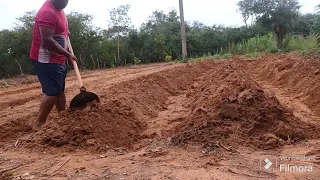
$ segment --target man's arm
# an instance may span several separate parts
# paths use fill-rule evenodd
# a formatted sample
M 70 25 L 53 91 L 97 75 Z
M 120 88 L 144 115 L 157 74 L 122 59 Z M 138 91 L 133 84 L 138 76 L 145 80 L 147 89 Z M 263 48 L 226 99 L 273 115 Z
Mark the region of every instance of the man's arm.
M 67 57 L 70 57 L 71 54 L 66 50 L 60 46 L 60 44 L 53 39 L 54 34 L 54 30 L 50 28 L 46 27 L 40 27 L 40 30 L 42 43 L 46 49 L 50 50 L 48 51 L 53 51 L 59 54 L 61 54 Z
M 57 53 L 61 54 L 67 57 L 71 63 L 71 60 L 73 60 L 77 61 L 77 58 L 72 54 L 68 51 L 61 47 L 60 44 L 53 39 L 54 34 L 54 30 L 50 28 L 46 27 L 40 27 L 40 30 L 42 43 L 46 49 L 50 50 L 48 51 L 53 51 Z M 68 43 L 68 40 L 65 42 Z
M 62 47 L 61 47 L 59 43 L 54 40 L 54 33 L 56 28 L 57 20 L 53 13 L 52 13 L 48 11 L 44 11 L 39 14 L 38 21 L 40 27 L 40 31 L 41 39 L 43 46 L 50 51 L 53 51 L 59 54 L 66 56 L 70 61 L 73 60 L 77 61 L 77 58 L 65 49 Z

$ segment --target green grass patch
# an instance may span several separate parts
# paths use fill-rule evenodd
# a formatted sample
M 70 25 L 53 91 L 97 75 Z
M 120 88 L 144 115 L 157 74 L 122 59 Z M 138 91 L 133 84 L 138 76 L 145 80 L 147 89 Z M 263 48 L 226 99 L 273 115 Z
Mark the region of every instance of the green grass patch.
M 317 36 L 316 34 L 312 34 L 306 37 L 300 36 L 288 36 L 289 42 L 286 48 L 288 51 L 292 51 L 305 52 L 313 52 L 319 50 L 319 48 L 317 40 Z
M 188 62 L 199 62 L 203 60 L 225 60 L 230 58 L 234 55 L 230 53 L 226 53 L 224 54 L 215 54 L 211 56 L 205 56 L 197 58 L 192 58 L 188 59 Z
M 257 52 L 276 52 L 277 50 L 276 46 L 275 44 L 276 40 L 272 32 L 268 34 L 263 36 L 257 36 L 246 41 L 242 41 L 241 43 L 235 44 L 233 43 L 229 44 L 229 47 L 223 50 L 223 52 L 228 53 L 239 55 L 243 55 L 252 53 Z
M 241 43 L 235 44 L 230 44 L 226 49 L 221 49 L 220 53 L 212 55 L 209 53 L 205 54 L 201 57 L 197 58 L 191 58 L 186 62 L 199 62 L 203 60 L 210 60 L 208 59 L 217 60 L 223 60 L 231 58 L 234 55 L 242 55 L 251 59 L 255 59 L 263 56 L 268 53 L 283 53 L 290 52 L 294 51 L 299 53 L 302 55 L 306 55 L 313 52 L 319 52 L 319 43 L 317 39 L 317 34 L 312 34 L 305 37 L 301 35 L 292 35 L 288 34 L 283 42 L 284 48 L 279 50 L 276 46 L 276 36 L 271 32 L 266 35 L 262 36 L 257 36 L 246 41 L 242 41 Z M 179 60 L 179 63 L 186 63 L 185 61 Z
M 319 50 L 319 43 L 317 39 L 317 34 L 312 34 L 305 37 L 301 35 L 292 35 L 288 34 L 283 42 L 284 48 L 279 50 L 276 46 L 276 36 L 270 32 L 269 34 L 262 36 L 257 36 L 246 41 L 236 44 L 229 44 L 228 48 L 223 49 L 222 51 L 225 54 L 229 53 L 237 55 L 244 55 L 250 58 L 256 58 L 262 56 L 267 53 L 282 53 L 296 51 L 294 52 L 304 53 L 313 52 Z

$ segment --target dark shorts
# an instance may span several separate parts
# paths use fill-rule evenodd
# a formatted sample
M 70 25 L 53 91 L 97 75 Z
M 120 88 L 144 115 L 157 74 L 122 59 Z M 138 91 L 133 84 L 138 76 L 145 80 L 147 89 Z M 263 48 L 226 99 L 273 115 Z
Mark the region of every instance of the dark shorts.
M 65 81 L 67 74 L 67 70 L 66 65 L 55 64 L 49 63 L 40 63 L 36 61 L 32 60 L 33 66 L 42 87 L 42 91 L 45 95 L 50 96 L 56 96 L 65 91 Z

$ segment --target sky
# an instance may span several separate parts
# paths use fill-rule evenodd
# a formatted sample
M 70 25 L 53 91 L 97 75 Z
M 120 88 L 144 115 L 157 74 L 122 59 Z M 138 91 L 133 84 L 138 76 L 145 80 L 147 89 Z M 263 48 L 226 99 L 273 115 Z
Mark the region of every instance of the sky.
M 133 25 L 137 28 L 143 23 L 147 21 L 148 17 L 156 10 L 161 10 L 166 13 L 173 9 L 179 10 L 179 0 L 69 0 L 69 4 L 65 9 L 66 13 L 73 11 L 87 13 L 93 16 L 93 24 L 98 27 L 104 28 L 108 28 L 109 10 L 125 4 L 131 5 L 129 12 L 130 17 Z M 185 21 L 198 21 L 210 26 L 214 24 L 218 24 L 228 26 L 238 26 L 243 25 L 242 16 L 237 11 L 237 2 L 240 0 L 184 0 L 184 9 Z M 16 18 L 20 16 L 25 12 L 39 9 L 45 0 L 0 0 L 0 30 L 5 29 L 9 29 L 13 27 L 17 21 Z M 320 0 L 299 0 L 302 7 L 300 10 L 303 13 L 314 12 L 316 5 L 320 3 Z

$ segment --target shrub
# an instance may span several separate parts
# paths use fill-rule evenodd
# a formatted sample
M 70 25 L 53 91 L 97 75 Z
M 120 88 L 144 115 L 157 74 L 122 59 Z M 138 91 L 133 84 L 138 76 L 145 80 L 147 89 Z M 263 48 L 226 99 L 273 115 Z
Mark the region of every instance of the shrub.
M 172 56 L 166 56 L 165 60 L 166 58 L 166 62 L 171 62 L 172 60 Z
M 137 65 L 141 63 L 141 60 L 139 58 L 135 57 L 134 56 L 134 61 L 135 65 Z

